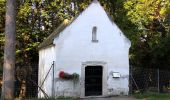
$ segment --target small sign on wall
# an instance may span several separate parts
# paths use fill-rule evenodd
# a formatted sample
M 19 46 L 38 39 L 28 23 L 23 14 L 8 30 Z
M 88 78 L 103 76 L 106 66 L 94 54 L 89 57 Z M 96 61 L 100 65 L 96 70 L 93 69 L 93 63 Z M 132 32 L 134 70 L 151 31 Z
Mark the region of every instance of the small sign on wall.
M 119 72 L 113 72 L 112 74 L 113 78 L 120 78 L 120 76 L 121 76 Z

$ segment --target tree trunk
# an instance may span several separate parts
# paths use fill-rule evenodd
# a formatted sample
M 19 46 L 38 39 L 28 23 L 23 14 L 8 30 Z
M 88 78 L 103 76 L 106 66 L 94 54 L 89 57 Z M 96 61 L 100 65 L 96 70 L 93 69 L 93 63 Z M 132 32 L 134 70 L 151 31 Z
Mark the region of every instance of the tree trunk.
M 20 94 L 19 95 L 19 100 L 24 100 L 26 92 L 26 82 L 27 81 L 23 80 L 21 82 Z
M 2 98 L 0 99 L 5 100 L 13 100 L 14 98 L 14 77 L 15 61 L 15 49 L 16 33 L 16 0 L 7 0 L 6 7 L 6 13 L 5 30 L 5 41 L 4 54 L 4 58 L 3 75 L 2 92 L 1 96 Z

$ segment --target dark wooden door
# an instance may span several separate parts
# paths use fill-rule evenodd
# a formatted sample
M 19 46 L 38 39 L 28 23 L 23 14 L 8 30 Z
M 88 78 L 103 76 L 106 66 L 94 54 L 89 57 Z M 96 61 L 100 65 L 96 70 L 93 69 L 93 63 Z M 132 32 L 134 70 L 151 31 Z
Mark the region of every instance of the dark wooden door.
M 85 69 L 85 96 L 97 96 L 102 95 L 102 74 L 103 70 L 102 66 L 87 66 Z

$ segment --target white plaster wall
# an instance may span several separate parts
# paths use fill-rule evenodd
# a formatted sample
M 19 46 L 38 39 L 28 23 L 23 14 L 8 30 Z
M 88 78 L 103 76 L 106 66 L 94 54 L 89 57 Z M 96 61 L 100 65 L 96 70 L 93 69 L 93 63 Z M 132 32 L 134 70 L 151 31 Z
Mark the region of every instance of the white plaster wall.
M 44 79 L 53 63 L 54 60 L 55 62 L 55 54 L 56 56 L 55 50 L 55 46 L 49 46 L 49 47 L 41 49 L 40 51 L 39 49 L 39 75 L 38 79 L 39 77 L 38 82 L 39 86 L 41 86 L 42 84 L 42 86 L 42 88 L 48 96 L 51 96 L 52 94 L 52 68 L 49 74 L 44 83 L 43 86 L 42 83 L 43 83 Z M 38 97 L 44 97 L 44 95 L 42 91 L 41 90 L 37 90 L 39 91 L 38 93 Z
M 128 56 L 130 44 L 130 41 L 128 41 L 119 29 L 114 23 L 112 23 L 99 3 L 92 3 L 73 23 L 69 26 L 54 40 L 54 44 L 57 46 L 55 50 L 56 54 L 56 57 L 55 62 L 56 60 L 55 75 L 56 80 L 55 83 L 55 92 L 56 96 L 77 96 L 79 97 L 81 93 L 80 91 L 82 86 L 81 81 L 75 84 L 71 81 L 64 81 L 59 79 L 58 77 L 58 73 L 62 70 L 71 74 L 75 72 L 81 75 L 81 70 L 82 64 L 83 62 L 92 61 L 99 61 L 106 62 L 108 67 L 108 73 L 103 73 L 108 75 L 108 80 L 107 85 L 108 91 L 108 95 L 127 94 L 129 90 L 128 85 L 129 65 Z M 91 42 L 92 38 L 92 30 L 93 26 L 97 26 L 97 35 L 98 43 L 93 43 Z M 120 73 L 122 77 L 118 79 L 116 79 L 112 78 L 111 73 L 112 72 L 120 72 Z

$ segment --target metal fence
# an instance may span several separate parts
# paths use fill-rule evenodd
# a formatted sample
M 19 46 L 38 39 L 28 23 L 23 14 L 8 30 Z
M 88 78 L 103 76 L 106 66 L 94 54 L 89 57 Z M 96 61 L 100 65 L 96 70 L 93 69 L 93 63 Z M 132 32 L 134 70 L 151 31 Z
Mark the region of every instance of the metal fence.
M 130 66 L 129 83 L 130 81 L 129 87 L 130 85 L 130 93 L 139 92 L 146 92 L 148 91 L 162 93 L 170 93 L 170 71 L 166 70 L 149 68 L 131 67 Z M 15 97 L 19 97 L 21 96 L 26 97 L 37 98 L 38 90 L 39 86 L 38 88 L 38 65 L 34 64 L 35 65 L 24 66 L 20 65 L 16 65 L 16 71 L 15 88 Z
M 37 97 L 38 88 L 37 84 L 38 86 L 38 66 L 37 64 L 33 64 L 31 65 L 16 65 L 15 78 L 16 76 L 15 81 L 15 97 L 21 97 L 19 96 L 28 97 Z
M 38 66 L 37 64 L 33 64 L 31 65 L 16 65 L 15 68 L 16 66 L 15 75 L 15 84 L 14 95 L 16 98 L 21 97 L 37 97 L 38 87 L 37 88 L 38 80 Z M 1 94 L 1 88 L 2 84 L 0 84 L 0 96 Z M 2 73 L 0 76 L 2 82 Z
M 145 68 L 135 67 L 131 67 L 130 70 L 130 87 L 131 93 L 138 92 L 145 92 L 149 91 L 151 92 L 166 93 L 170 93 L 170 71 L 166 70 L 164 70 L 157 68 L 158 69 L 152 68 Z

